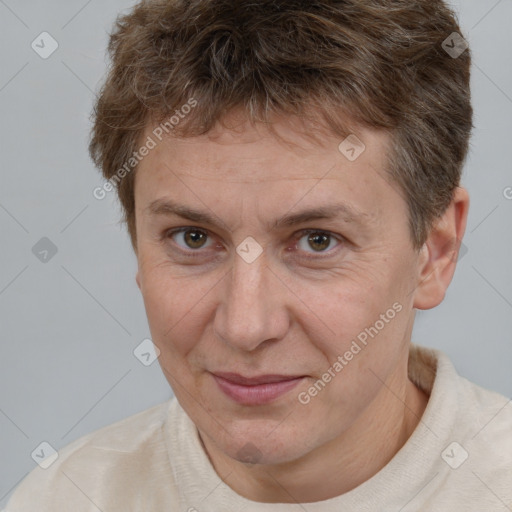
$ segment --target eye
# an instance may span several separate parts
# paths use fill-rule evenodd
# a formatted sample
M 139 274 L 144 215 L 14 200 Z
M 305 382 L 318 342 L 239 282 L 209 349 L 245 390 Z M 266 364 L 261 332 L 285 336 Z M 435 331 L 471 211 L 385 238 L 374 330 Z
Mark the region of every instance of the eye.
M 205 231 L 197 228 L 185 227 L 169 231 L 166 234 L 166 238 L 170 238 L 176 241 L 176 239 L 181 238 L 184 245 L 176 242 L 178 246 L 186 251 L 194 251 L 208 247 L 205 245 L 208 238 L 208 233 Z
M 210 239 L 210 246 L 208 243 L 209 233 L 205 230 L 194 227 L 184 227 L 170 230 L 165 233 L 165 238 L 173 240 L 181 252 L 188 256 L 196 256 L 193 253 L 201 254 L 201 249 L 206 249 L 215 245 L 214 241 Z M 298 250 L 314 256 L 306 256 L 315 258 L 314 254 L 322 255 L 333 251 L 332 247 L 336 247 L 335 241 L 338 241 L 337 247 L 342 244 L 343 239 L 328 232 L 320 230 L 309 229 L 301 231 L 294 237 L 297 241 L 295 244 Z
M 299 249 L 307 253 L 323 253 L 330 252 L 329 247 L 333 246 L 336 239 L 341 245 L 341 240 L 328 232 L 317 230 L 306 230 L 299 233 L 298 242 Z M 306 250 L 308 247 L 314 250 L 311 251 Z

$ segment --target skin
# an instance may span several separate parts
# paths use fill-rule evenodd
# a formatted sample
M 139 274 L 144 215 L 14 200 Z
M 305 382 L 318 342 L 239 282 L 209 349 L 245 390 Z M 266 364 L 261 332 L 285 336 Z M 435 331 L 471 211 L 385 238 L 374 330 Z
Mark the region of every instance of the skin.
M 355 135 L 367 145 L 365 151 L 352 163 L 337 150 L 341 137 L 324 131 L 321 144 L 308 138 L 306 126 L 287 118 L 275 118 L 274 127 L 289 143 L 277 140 L 261 125 L 253 126 L 232 114 L 234 126 L 218 127 L 202 137 L 165 139 L 142 160 L 137 170 L 135 192 L 138 270 L 136 280 L 142 293 L 153 341 L 160 351 L 159 363 L 177 398 L 198 429 L 201 441 L 218 475 L 240 495 L 258 502 L 305 503 L 329 499 L 351 490 L 376 474 L 403 446 L 421 419 L 429 398 L 407 378 L 407 363 L 415 310 L 433 308 L 441 302 L 455 270 L 457 249 L 453 242 L 463 238 L 469 202 L 466 190 L 457 188 L 450 206 L 432 229 L 429 239 L 420 250 L 414 248 L 410 236 L 407 205 L 398 187 L 390 182 L 383 168 L 389 138 L 385 132 L 359 128 Z M 223 394 L 210 373 L 224 371 L 250 376 L 265 374 L 307 375 L 300 385 L 269 405 L 240 405 Z M 357 335 L 376 322 L 396 302 L 403 308 L 306 406 L 297 400 L 348 350 Z M 269 227 L 279 216 L 333 203 L 347 203 L 362 213 L 362 224 L 346 218 L 316 220 L 277 229 Z M 173 216 L 150 214 L 149 203 L 162 197 L 214 215 L 217 226 Z M 249 264 L 235 250 L 250 235 L 264 249 L 261 255 Z M 324 245 L 301 232 L 308 229 L 332 235 Z M 191 229 L 188 233 L 169 234 L 169 230 L 184 227 Z M 255 464 L 244 462 L 249 450 Z M 152 133 L 150 124 L 143 138 Z

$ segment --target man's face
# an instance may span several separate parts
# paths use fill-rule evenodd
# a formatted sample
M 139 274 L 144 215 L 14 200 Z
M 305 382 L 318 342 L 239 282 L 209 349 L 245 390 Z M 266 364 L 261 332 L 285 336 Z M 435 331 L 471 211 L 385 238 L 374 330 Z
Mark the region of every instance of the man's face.
M 418 276 L 418 254 L 410 241 L 407 204 L 396 188 L 388 182 L 384 171 L 387 136 L 383 132 L 357 131 L 367 149 L 353 162 L 338 150 L 341 138 L 326 133 L 321 146 L 297 132 L 298 125 L 282 119 L 275 125 L 281 135 L 301 146 L 284 145 L 263 128 L 247 125 L 236 133 L 220 128 L 204 136 L 160 142 L 138 166 L 135 189 L 138 270 L 137 281 L 144 298 L 152 339 L 160 351 L 159 362 L 180 403 L 200 430 L 225 454 L 239 460 L 252 455 L 258 462 L 270 464 L 294 460 L 344 433 L 373 406 L 384 403 L 383 383 L 406 381 L 407 352 L 413 320 L 413 292 Z M 247 377 L 274 375 L 299 378 L 292 382 L 252 387 L 215 377 L 222 372 Z M 296 219 L 297 223 L 278 221 L 312 209 L 341 207 L 331 218 Z M 184 218 L 171 213 L 168 203 L 206 214 L 212 221 Z

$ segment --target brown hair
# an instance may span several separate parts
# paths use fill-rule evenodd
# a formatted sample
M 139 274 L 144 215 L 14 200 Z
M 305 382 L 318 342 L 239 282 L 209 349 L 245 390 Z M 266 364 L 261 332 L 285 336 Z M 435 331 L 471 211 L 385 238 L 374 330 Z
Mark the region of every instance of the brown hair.
M 343 131 L 347 117 L 362 125 L 388 130 L 392 137 L 386 169 L 402 191 L 409 207 L 411 235 L 415 247 L 422 247 L 434 220 L 445 211 L 459 182 L 471 134 L 473 112 L 470 101 L 470 50 L 466 50 L 456 58 L 445 51 L 442 44 L 454 32 L 460 33 L 456 16 L 442 0 L 147 0 L 139 3 L 127 14 L 118 17 L 108 45 L 111 65 L 95 106 L 89 151 L 92 159 L 110 181 L 138 148 L 143 133 L 150 119 L 164 120 L 192 98 L 198 103 L 172 133 L 183 137 L 205 134 L 229 112 L 241 107 L 251 122 L 268 122 L 270 114 L 298 115 L 305 119 L 309 110 L 314 110 L 336 134 Z M 132 162 L 135 172 L 124 172 L 116 186 L 133 247 L 136 251 L 134 187 L 136 163 Z

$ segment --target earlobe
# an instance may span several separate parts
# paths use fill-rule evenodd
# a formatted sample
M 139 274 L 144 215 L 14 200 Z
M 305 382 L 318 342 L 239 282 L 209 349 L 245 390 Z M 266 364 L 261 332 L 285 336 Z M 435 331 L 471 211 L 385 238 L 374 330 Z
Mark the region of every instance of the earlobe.
M 429 236 L 422 249 L 418 261 L 418 279 L 414 297 L 413 307 L 420 309 L 430 309 L 440 304 L 444 298 L 448 287 L 453 277 L 462 240 L 466 226 L 469 204 L 469 197 L 466 189 L 458 187 L 455 191 L 451 202 L 444 214 L 437 220 L 430 232 Z
M 139 290 L 143 291 L 141 289 L 141 284 L 140 280 L 139 271 L 137 271 L 135 279 L 139 289 Z

